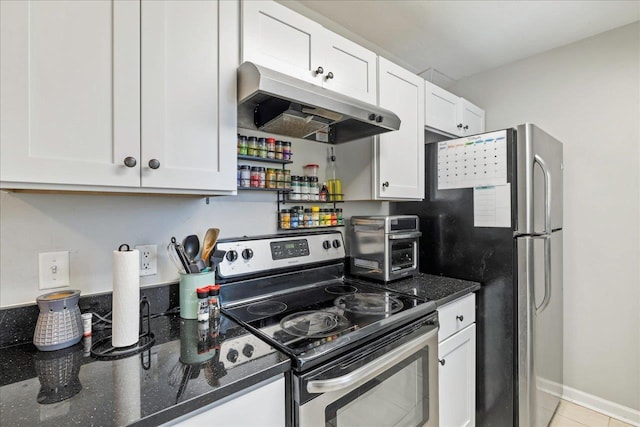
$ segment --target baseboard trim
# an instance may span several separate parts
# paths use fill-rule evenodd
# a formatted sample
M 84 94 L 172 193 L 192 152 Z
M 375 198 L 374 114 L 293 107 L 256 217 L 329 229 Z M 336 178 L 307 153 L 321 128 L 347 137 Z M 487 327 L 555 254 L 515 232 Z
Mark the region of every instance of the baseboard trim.
M 640 411 L 621 405 L 564 385 L 563 388 L 563 399 L 588 408 L 637 427 L 640 427 Z

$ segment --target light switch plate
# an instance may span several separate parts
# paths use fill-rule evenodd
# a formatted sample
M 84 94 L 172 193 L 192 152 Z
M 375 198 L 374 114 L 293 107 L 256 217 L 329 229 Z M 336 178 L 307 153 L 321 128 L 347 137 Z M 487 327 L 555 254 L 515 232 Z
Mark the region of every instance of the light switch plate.
M 55 252 L 39 253 L 39 289 L 43 290 L 70 286 L 69 273 L 69 251 L 62 251 L 60 252 Z

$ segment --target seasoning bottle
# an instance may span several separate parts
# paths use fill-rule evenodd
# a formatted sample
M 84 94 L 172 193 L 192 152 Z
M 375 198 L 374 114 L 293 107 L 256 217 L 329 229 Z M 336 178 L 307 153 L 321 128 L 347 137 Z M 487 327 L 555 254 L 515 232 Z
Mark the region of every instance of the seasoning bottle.
M 290 229 L 291 227 L 291 215 L 289 209 L 282 209 L 280 213 L 280 228 L 283 229 Z
M 328 199 L 328 188 L 326 183 L 323 183 L 322 187 L 319 192 L 319 201 L 327 201 Z
M 266 180 L 265 187 L 268 188 L 275 189 L 277 184 L 276 183 L 276 170 L 272 168 L 268 168 L 266 171 Z
M 337 224 L 338 225 L 344 225 L 343 212 L 342 208 L 336 208 Z
M 283 141 L 279 140 L 277 140 L 275 144 L 275 159 L 282 160 L 283 158 Z
M 276 173 L 276 188 L 280 189 L 284 189 L 285 185 L 285 175 L 283 170 L 277 168 Z
M 313 201 L 318 201 L 319 199 L 319 192 L 318 177 L 312 176 L 311 178 L 310 176 L 309 187 L 309 192 L 310 196 L 309 199 Z
M 299 206 L 297 207 L 298 219 L 299 227 L 304 227 L 304 208 L 303 206 Z
M 210 285 L 208 288 L 209 319 L 219 317 L 221 312 L 221 306 L 219 298 L 220 285 Z
M 200 322 L 209 320 L 209 303 L 208 299 L 209 293 L 208 286 L 203 288 L 197 288 L 196 290 L 198 301 L 198 309 L 197 320 Z
M 320 208 L 317 206 L 312 206 L 312 223 L 313 227 L 319 227 L 320 225 Z
M 337 215 L 335 209 L 330 209 L 330 225 L 332 226 L 336 226 L 337 224 Z
M 267 158 L 271 159 L 275 159 L 276 141 L 274 138 L 268 138 L 266 139 L 267 153 Z
M 266 171 L 265 167 L 258 167 L 259 178 L 258 187 L 259 188 L 265 188 L 266 175 Z
M 261 158 L 266 158 L 267 156 L 267 146 L 266 139 L 264 138 L 258 138 L 257 143 L 257 151 L 256 155 Z
M 313 227 L 312 213 L 311 208 L 305 208 L 304 211 L 304 226 L 305 228 L 309 228 Z
M 291 176 L 291 191 L 289 194 L 289 199 L 292 200 L 297 201 L 301 199 L 301 192 L 300 194 L 301 189 L 300 185 L 299 178 L 298 176 Z
M 256 166 L 252 166 L 250 170 L 250 187 L 253 188 L 258 188 L 260 183 L 260 168 Z
M 283 160 L 291 160 L 292 155 L 291 146 L 291 142 L 287 141 L 283 141 Z
M 309 177 L 305 176 L 301 176 L 300 178 L 299 176 L 300 188 L 300 200 L 307 201 L 310 199 Z
M 284 175 L 285 179 L 285 183 L 284 188 L 286 189 L 290 189 L 292 185 L 291 172 L 290 170 L 283 170 Z
M 238 135 L 238 154 L 241 155 L 247 155 L 248 145 L 247 137 L 243 135 Z
M 290 214 L 290 227 L 291 229 L 295 229 L 299 227 L 298 216 L 297 207 L 296 209 L 295 207 L 291 209 Z
M 241 165 L 239 166 L 240 172 L 240 180 L 238 186 L 244 188 L 250 187 L 251 169 L 249 165 Z
M 253 136 L 249 136 L 251 137 L 248 137 L 247 150 L 247 155 L 250 156 L 257 156 L 257 138 Z

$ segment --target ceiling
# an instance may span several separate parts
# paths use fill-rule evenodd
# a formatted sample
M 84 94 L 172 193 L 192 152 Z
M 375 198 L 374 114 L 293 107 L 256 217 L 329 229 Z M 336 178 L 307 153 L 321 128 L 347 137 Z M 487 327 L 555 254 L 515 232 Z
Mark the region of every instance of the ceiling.
M 571 1 L 560 0 L 520 1 L 460 0 L 438 1 L 408 0 L 278 0 L 283 4 L 319 22 L 330 29 L 343 35 L 443 86 L 452 81 L 500 66 L 640 20 L 640 0 L 614 1 L 579 0 Z

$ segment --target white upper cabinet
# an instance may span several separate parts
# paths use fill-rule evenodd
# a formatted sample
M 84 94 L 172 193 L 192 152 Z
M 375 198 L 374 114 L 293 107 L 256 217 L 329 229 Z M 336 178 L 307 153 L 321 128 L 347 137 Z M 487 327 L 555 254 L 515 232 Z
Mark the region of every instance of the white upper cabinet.
M 181 189 L 226 190 L 236 190 L 236 75 L 238 42 L 233 43 L 230 19 L 238 20 L 237 3 L 226 1 L 170 1 L 142 0 L 141 82 L 142 92 L 142 125 L 141 180 L 144 187 Z M 224 28 L 219 22 L 229 27 Z
M 197 194 L 229 193 L 235 189 L 236 72 L 239 43 L 237 32 L 239 17 L 238 3 L 233 1 L 96 1 L 58 2 L 36 1 L 0 2 L 2 22 L 2 91 L 0 98 L 2 119 L 0 180 L 3 188 L 52 189 L 98 191 L 167 192 Z
M 485 128 L 485 114 L 483 110 L 468 101 L 437 86 L 430 82 L 425 81 L 425 125 L 430 128 L 436 130 L 441 131 L 454 136 L 462 136 L 471 135 L 484 132 Z
M 140 156 L 140 128 L 139 67 L 140 13 L 138 4 L 129 2 L 91 1 L 87 2 L 29 1 L 0 1 L 1 31 L 1 85 L 0 98 L 1 126 L 0 145 L 1 151 L 0 180 L 5 182 L 32 183 L 138 186 L 140 182 L 139 167 L 126 167 L 124 161 L 128 156 L 138 164 Z
M 386 200 L 401 199 L 424 199 L 424 80 L 420 77 L 383 58 L 379 58 L 378 77 L 379 106 L 392 111 L 399 116 L 401 123 L 400 130 L 381 134 L 376 138 L 375 149 L 375 156 L 377 176 L 374 180 L 374 194 L 376 199 Z
M 242 1 L 242 62 L 250 61 L 328 89 L 371 103 L 376 103 L 376 54 L 326 29 L 319 24 L 273 1 L 255 0 Z

